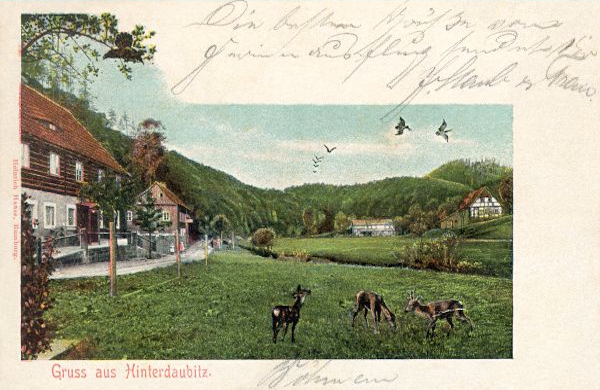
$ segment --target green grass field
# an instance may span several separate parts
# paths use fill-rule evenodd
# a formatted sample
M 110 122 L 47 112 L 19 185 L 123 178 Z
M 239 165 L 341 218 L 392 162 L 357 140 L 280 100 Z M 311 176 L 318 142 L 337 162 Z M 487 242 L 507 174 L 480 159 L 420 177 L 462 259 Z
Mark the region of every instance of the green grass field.
M 57 337 L 69 339 L 88 339 L 88 348 L 81 358 L 98 359 L 252 359 L 329 358 L 361 359 L 372 358 L 510 358 L 512 354 L 512 281 L 505 278 L 389 268 L 307 263 L 263 258 L 241 251 L 211 254 L 208 268 L 201 263 L 184 264 L 182 280 L 174 280 L 176 272 L 174 266 L 118 278 L 119 297 L 108 298 L 108 280 L 102 277 L 52 281 L 52 293 L 56 299 L 55 307 L 49 311 L 49 319 L 57 328 Z M 427 300 L 455 298 L 462 300 L 476 327 L 471 334 L 459 324 L 448 334 L 440 322 L 434 342 L 425 339 L 426 321 L 412 314 L 404 312 L 406 292 L 413 288 Z M 372 289 L 383 295 L 388 306 L 397 315 L 398 330 L 391 333 L 384 324 L 381 333 L 376 335 L 364 329 L 362 317 L 357 317 L 357 328 L 351 328 L 349 313 L 356 292 L 361 289 Z M 285 341 L 272 344 L 270 308 L 278 304 L 292 304 L 291 292 L 299 283 L 313 291 L 306 300 L 296 332 L 297 342 L 292 346 L 288 335 Z
M 474 223 L 469 225 L 470 234 L 475 238 L 482 239 L 512 239 L 513 235 L 513 219 L 512 215 L 502 217 L 484 222 Z
M 298 250 L 303 250 L 313 256 L 325 258 L 336 262 L 363 265 L 390 266 L 398 264 L 394 258 L 393 253 L 403 246 L 414 242 L 417 238 L 401 237 L 353 237 L 331 238 L 305 238 L 301 239 L 287 238 L 277 238 L 272 251 L 279 253 L 290 254 Z M 460 260 L 467 260 L 481 263 L 482 267 L 480 271 L 481 274 L 507 277 L 512 277 L 512 242 L 501 242 L 466 241 L 459 245 L 458 256 Z

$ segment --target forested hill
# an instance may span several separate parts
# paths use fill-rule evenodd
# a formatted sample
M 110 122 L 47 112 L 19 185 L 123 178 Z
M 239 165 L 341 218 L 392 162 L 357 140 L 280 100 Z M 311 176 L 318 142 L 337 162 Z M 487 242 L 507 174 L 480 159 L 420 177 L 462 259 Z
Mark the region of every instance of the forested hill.
M 405 215 L 411 205 L 418 204 L 425 209 L 434 210 L 444 204 L 456 205 L 469 191 L 482 184 L 493 185 L 499 182 L 501 175 L 510 169 L 489 161 L 478 162 L 454 161 L 443 165 L 422 178 L 412 177 L 389 178 L 362 184 L 339 186 L 323 184 L 310 184 L 288 188 L 283 191 L 262 189 L 243 183 L 230 175 L 187 158 L 170 150 L 157 172 L 157 180 L 166 182 L 168 186 L 193 208 L 198 219 L 212 218 L 217 214 L 225 214 L 238 233 L 246 234 L 260 227 L 272 227 L 280 234 L 299 234 L 303 228 L 302 214 L 305 209 L 312 208 L 317 211 L 326 209 L 335 214 L 342 212 L 349 216 L 364 217 L 391 217 Z M 105 115 L 94 111 L 87 100 L 60 92 L 50 96 L 71 111 L 77 118 L 114 156 L 120 164 L 129 169 L 132 139 L 121 132 L 111 129 Z M 138 181 L 137 186 L 141 191 L 144 185 Z
M 359 184 L 343 186 L 337 186 L 322 184 L 310 184 L 286 189 L 285 192 L 303 200 L 305 205 L 315 208 L 331 207 L 335 210 L 343 211 L 346 215 L 377 217 L 389 217 L 405 215 L 412 204 L 419 204 L 423 209 L 430 208 L 436 208 L 450 198 L 465 196 L 472 188 L 463 184 L 431 178 L 407 177 L 399 177 Z
M 502 176 L 511 172 L 511 168 L 498 164 L 496 161 L 488 159 L 474 161 L 461 159 L 449 162 L 435 169 L 425 177 L 440 179 L 452 182 L 461 183 L 472 188 L 478 188 L 484 185 L 494 187 Z

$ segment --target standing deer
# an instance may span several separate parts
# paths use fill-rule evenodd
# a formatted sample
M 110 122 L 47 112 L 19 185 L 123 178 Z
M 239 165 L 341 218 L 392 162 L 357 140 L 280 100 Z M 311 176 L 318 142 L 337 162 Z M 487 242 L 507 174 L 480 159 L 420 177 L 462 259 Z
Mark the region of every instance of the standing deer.
M 446 320 L 452 329 L 454 325 L 451 318 L 456 315 L 462 323 L 469 323 L 471 331 L 473 328 L 473 324 L 471 320 L 464 312 L 464 306 L 460 301 L 454 300 L 429 302 L 425 306 L 418 301 L 422 298 L 415 296 L 414 290 L 409 293 L 407 305 L 404 312 L 413 312 L 422 317 L 429 319 L 429 324 L 426 331 L 426 337 L 430 336 L 433 338 L 437 320 L 441 318 Z
M 385 303 L 382 296 L 372 291 L 361 291 L 356 294 L 355 300 L 355 304 L 353 312 L 352 325 L 354 328 L 354 322 L 356 317 L 361 310 L 363 310 L 367 328 L 369 327 L 367 316 L 368 311 L 370 311 L 373 317 L 374 327 L 374 333 L 379 333 L 378 324 L 381 319 L 382 312 L 392 330 L 396 330 L 395 316 L 388 308 Z
M 291 343 L 295 343 L 295 328 L 300 318 L 300 310 L 307 295 L 310 295 L 311 291 L 307 289 L 302 289 L 300 285 L 298 285 L 296 290 L 292 295 L 295 300 L 292 306 L 284 306 L 282 305 L 273 307 L 272 312 L 272 320 L 273 342 L 276 343 L 277 339 L 277 335 L 282 326 L 284 326 L 284 331 L 282 339 L 283 341 L 287 332 L 289 323 L 292 323 L 291 338 Z

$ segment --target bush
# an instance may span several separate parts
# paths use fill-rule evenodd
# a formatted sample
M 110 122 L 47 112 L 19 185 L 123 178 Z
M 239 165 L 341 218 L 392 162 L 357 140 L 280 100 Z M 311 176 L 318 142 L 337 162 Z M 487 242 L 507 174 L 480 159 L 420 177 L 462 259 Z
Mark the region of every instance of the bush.
M 21 359 L 34 359 L 41 353 L 50 348 L 50 334 L 47 323 L 43 319 L 44 313 L 53 306 L 49 288 L 49 276 L 54 268 L 54 261 L 52 257 L 53 248 L 51 239 L 42 246 L 41 259 L 38 259 L 36 244 L 32 231 L 32 220 L 26 202 L 27 197 L 23 194 L 21 202 Z
M 428 269 L 445 271 L 464 272 L 470 272 L 481 268 L 481 264 L 477 263 L 472 263 L 465 260 L 458 261 L 456 253 L 459 242 L 458 237 L 452 233 L 447 233 L 438 238 L 425 240 L 426 239 L 419 240 L 393 253 L 393 255 L 400 265 L 418 269 Z
M 260 228 L 254 232 L 251 239 L 251 242 L 253 246 L 261 248 L 265 248 L 270 251 L 273 244 L 273 241 L 275 237 L 275 232 L 270 228 Z
M 425 238 L 439 238 L 444 236 L 445 235 L 455 235 L 451 230 L 445 229 L 435 228 L 427 231 L 423 234 L 424 239 Z
M 295 249 L 292 251 L 292 255 L 293 257 L 303 261 L 307 261 L 310 260 L 310 252 L 309 254 L 306 250 L 300 249 Z

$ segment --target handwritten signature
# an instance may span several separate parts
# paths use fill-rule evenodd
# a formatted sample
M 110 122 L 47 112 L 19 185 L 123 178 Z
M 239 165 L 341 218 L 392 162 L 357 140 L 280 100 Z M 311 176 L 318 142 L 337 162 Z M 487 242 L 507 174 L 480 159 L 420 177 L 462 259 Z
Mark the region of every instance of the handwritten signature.
M 256 387 L 266 387 L 270 388 L 283 387 L 291 387 L 305 385 L 340 385 L 344 384 L 359 385 L 382 383 L 391 383 L 397 380 L 399 376 L 398 374 L 390 374 L 385 377 L 369 377 L 363 373 L 359 373 L 344 377 L 335 376 L 327 373 L 327 369 L 332 361 L 289 360 L 277 364 L 269 373 L 259 380 Z

